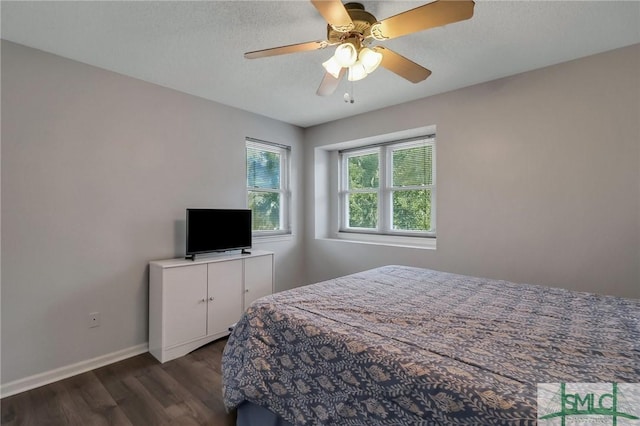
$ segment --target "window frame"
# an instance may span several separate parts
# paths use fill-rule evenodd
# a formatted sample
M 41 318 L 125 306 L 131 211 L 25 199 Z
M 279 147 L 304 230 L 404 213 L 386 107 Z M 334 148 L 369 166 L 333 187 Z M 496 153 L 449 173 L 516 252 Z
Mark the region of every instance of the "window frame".
M 360 146 L 338 151 L 338 163 L 339 167 L 338 188 L 339 223 L 338 234 L 367 234 L 383 236 L 391 236 L 429 238 L 436 238 L 436 141 L 435 134 Z M 348 196 L 353 193 L 369 193 L 374 191 L 367 189 L 348 190 L 348 158 L 357 156 L 364 155 L 378 152 L 378 166 L 379 170 L 377 194 L 378 198 L 378 216 L 376 228 L 347 227 L 349 215 Z M 431 229 L 427 231 L 403 230 L 393 229 L 393 191 L 407 191 L 409 190 L 431 190 Z M 429 145 L 432 147 L 432 172 L 431 185 L 393 186 L 393 150 L 402 149 Z
M 340 168 L 339 179 L 339 201 L 340 209 L 339 232 L 372 233 L 380 233 L 372 231 L 371 228 L 348 227 L 344 225 L 348 223 L 348 197 L 350 194 L 369 193 L 376 193 L 377 197 L 378 223 L 376 230 L 380 228 L 380 203 L 381 205 L 380 195 L 381 173 L 379 173 L 378 180 L 378 189 L 369 188 L 348 190 L 348 159 L 351 157 L 361 156 L 376 153 L 378 154 L 378 168 L 380 169 L 382 162 L 380 158 L 380 152 L 378 147 L 363 147 L 362 149 L 352 150 L 348 150 L 348 152 L 339 152 L 339 159 Z
M 251 192 L 276 193 L 280 194 L 280 206 L 279 213 L 280 229 L 276 230 L 254 230 L 252 220 L 252 237 L 257 238 L 284 235 L 288 235 L 292 233 L 291 228 L 290 215 L 291 201 L 290 177 L 291 171 L 291 147 L 287 145 L 278 144 L 248 137 L 245 137 L 245 170 L 246 196 L 247 208 L 250 209 L 249 202 L 249 197 Z M 247 160 L 248 148 L 279 154 L 280 156 L 280 189 L 253 187 L 249 187 Z

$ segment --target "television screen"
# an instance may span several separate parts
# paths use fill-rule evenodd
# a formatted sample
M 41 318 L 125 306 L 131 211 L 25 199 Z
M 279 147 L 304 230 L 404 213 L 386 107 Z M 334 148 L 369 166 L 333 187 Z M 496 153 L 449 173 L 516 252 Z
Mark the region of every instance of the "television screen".
M 252 242 L 251 219 L 251 210 L 247 209 L 186 209 L 186 257 L 192 257 L 197 254 L 245 249 L 251 248 Z

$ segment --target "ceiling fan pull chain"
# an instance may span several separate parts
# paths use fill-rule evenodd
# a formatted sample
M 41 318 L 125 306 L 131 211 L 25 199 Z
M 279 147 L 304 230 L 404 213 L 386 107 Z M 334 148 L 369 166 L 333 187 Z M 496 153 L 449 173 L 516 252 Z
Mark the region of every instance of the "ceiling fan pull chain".
M 347 91 L 345 93 L 343 97 L 345 103 L 349 103 L 353 104 L 355 102 L 354 97 L 354 89 L 353 81 L 350 82 L 346 84 L 350 84 L 351 94 L 349 92 L 349 87 L 347 87 Z
M 351 90 L 351 97 L 350 102 L 352 105 L 355 101 L 354 84 L 354 82 L 352 81 L 350 82 Z

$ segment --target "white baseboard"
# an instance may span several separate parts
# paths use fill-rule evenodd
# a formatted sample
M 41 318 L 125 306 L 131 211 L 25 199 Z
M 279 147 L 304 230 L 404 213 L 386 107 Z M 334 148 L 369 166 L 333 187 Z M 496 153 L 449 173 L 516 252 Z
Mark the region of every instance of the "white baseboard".
M 51 383 L 76 375 L 128 358 L 147 352 L 148 352 L 148 343 L 144 343 L 128 348 L 127 348 L 91 359 L 48 371 L 0 385 L 0 398 L 4 398 L 13 395 Z

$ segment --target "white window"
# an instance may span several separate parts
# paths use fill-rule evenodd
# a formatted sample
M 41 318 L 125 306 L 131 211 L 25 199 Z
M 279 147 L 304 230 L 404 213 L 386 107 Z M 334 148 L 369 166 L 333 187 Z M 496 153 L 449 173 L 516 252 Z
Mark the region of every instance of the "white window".
M 254 236 L 263 236 L 290 233 L 289 213 L 290 205 L 289 173 L 290 167 L 290 147 L 247 138 L 246 145 L 247 205 L 252 211 L 252 228 Z
M 428 237 L 436 237 L 435 214 L 435 134 L 423 137 L 367 146 L 339 151 L 340 177 L 339 203 L 340 207 L 340 232 L 348 232 Z

